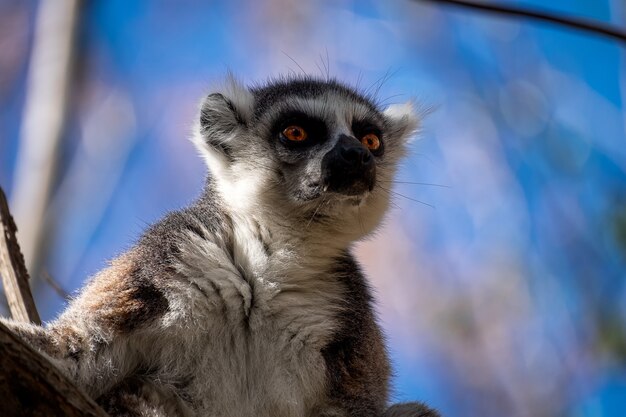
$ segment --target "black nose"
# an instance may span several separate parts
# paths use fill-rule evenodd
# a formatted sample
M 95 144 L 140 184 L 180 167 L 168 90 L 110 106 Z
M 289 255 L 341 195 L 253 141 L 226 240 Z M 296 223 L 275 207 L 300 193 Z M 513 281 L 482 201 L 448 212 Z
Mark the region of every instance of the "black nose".
M 361 168 L 373 163 L 372 155 L 365 147 L 360 144 L 356 145 L 352 143 L 341 147 L 339 152 L 341 157 L 344 159 L 346 163 L 353 167 L 357 169 Z
M 361 194 L 367 190 L 372 190 L 374 185 L 375 180 L 376 168 L 374 159 L 369 151 L 356 138 L 341 134 L 334 148 L 329 151 L 324 157 L 322 161 L 323 181 L 328 186 L 328 190 L 348 195 L 357 195 Z

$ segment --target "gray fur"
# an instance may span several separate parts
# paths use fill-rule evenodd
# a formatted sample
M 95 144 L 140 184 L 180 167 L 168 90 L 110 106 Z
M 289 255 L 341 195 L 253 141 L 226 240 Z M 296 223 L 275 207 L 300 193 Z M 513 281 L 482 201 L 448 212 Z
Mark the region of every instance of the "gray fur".
M 308 79 L 282 79 L 249 89 L 229 78 L 223 88 L 209 95 L 202 103 L 194 141 L 213 173 L 201 198 L 190 207 L 172 213 L 146 231 L 134 247 L 94 277 L 60 317 L 43 328 L 2 320 L 47 356 L 115 416 L 201 416 L 230 417 L 253 416 L 291 417 L 338 416 L 431 416 L 419 404 L 387 407 L 390 368 L 381 332 L 376 322 L 369 287 L 349 251 L 350 245 L 376 228 L 389 205 L 389 195 L 379 187 L 356 193 L 329 192 L 322 170 L 324 156 L 334 148 L 340 135 L 358 136 L 355 126 L 373 125 L 384 143 L 384 154 L 375 156 L 376 181 L 390 181 L 418 120 L 408 106 L 381 111 L 370 99 L 337 82 Z M 297 149 L 278 140 L 282 117 L 310 117 L 314 143 Z

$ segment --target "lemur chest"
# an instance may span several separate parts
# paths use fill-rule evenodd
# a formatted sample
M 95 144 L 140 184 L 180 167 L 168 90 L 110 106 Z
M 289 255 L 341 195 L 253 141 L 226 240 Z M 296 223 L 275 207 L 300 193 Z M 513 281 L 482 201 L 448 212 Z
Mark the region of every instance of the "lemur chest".
M 195 372 L 203 372 L 195 380 L 203 382 L 193 390 L 208 415 L 244 415 L 303 416 L 320 402 L 325 393 L 326 381 L 326 366 L 320 350 L 330 341 L 337 326 L 337 316 L 342 289 L 340 284 L 322 269 L 317 270 L 288 252 L 270 253 L 252 238 L 247 244 L 228 252 L 214 249 L 211 243 L 197 242 L 195 250 L 201 252 L 204 256 L 192 256 L 187 259 L 185 268 L 194 289 L 190 315 L 194 321 L 193 325 L 198 333 L 193 339 L 202 346 L 202 356 L 196 365 Z
M 268 327 L 260 329 L 219 331 L 206 338 L 205 354 L 197 364 L 192 396 L 195 409 L 204 411 L 197 415 L 234 416 L 291 416 L 308 416 L 311 410 L 323 404 L 326 395 L 327 379 L 325 362 L 318 345 L 306 339 L 312 335 L 310 331 L 286 330 L 279 330 Z

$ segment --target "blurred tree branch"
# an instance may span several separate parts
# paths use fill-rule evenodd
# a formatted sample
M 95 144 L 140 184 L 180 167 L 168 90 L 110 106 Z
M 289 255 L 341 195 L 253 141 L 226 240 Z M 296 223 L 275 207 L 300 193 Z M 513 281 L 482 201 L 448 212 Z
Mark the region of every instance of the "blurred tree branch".
M 461 0 L 417 0 L 420 1 L 450 5 L 489 12 L 495 14 L 504 15 L 512 17 L 520 17 L 533 19 L 556 24 L 576 29 L 590 32 L 610 37 L 619 41 L 626 43 L 626 30 L 585 19 L 574 17 L 565 17 L 552 12 L 535 10 L 531 9 L 494 3 L 489 3 Z
M 70 98 L 70 89 L 74 70 L 76 36 L 83 0 L 39 1 L 35 23 L 33 43 L 27 77 L 27 85 L 12 196 L 15 219 L 20 228 L 20 239 L 27 266 L 35 283 L 38 279 L 48 239 L 50 222 L 46 221 L 46 214 L 52 189 L 56 186 L 59 147 L 64 136 Z

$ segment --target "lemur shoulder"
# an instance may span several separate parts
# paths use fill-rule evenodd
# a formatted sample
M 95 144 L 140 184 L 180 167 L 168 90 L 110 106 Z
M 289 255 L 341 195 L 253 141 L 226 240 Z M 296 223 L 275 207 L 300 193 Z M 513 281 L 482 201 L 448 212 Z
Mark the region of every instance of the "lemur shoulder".
M 132 248 L 91 279 L 60 317 L 43 327 L 1 320 L 42 352 L 100 403 L 112 416 L 315 417 L 437 416 L 435 412 L 416 402 L 388 407 L 390 364 L 373 309 L 369 286 L 349 250 L 352 243 L 376 229 L 389 205 L 389 193 L 377 185 L 391 181 L 419 120 L 410 105 L 394 106 L 382 111 L 374 100 L 337 81 L 296 77 L 276 79 L 260 86 L 246 87 L 229 77 L 223 88 L 207 96 L 202 103 L 193 140 L 211 170 L 202 196 L 189 207 L 171 213 L 147 230 Z

